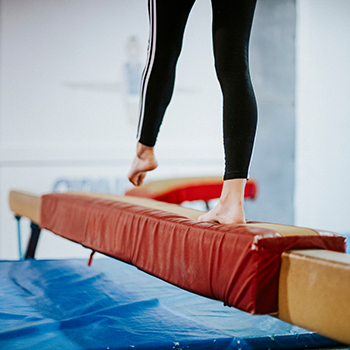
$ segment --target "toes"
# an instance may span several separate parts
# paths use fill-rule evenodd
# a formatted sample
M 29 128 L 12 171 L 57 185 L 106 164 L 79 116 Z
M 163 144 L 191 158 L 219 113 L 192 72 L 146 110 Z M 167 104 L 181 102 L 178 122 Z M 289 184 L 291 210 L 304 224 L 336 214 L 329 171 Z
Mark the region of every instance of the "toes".
M 144 179 L 146 175 L 146 173 L 141 173 L 138 177 L 137 181 L 137 185 L 135 186 L 139 186 L 142 185 Z
M 207 221 L 205 219 L 205 215 L 205 214 L 198 217 L 198 221 Z
M 203 215 L 202 215 L 198 217 L 198 221 L 205 222 L 213 223 L 218 224 L 220 224 L 220 221 L 211 217 L 206 214 L 205 214 Z
M 143 181 L 145 177 L 146 173 L 142 172 L 142 173 L 137 174 L 130 180 L 135 186 L 139 186 L 142 185 Z
M 128 176 L 129 181 L 135 186 L 139 186 L 139 183 L 138 176 L 134 175 L 129 175 L 131 176 Z

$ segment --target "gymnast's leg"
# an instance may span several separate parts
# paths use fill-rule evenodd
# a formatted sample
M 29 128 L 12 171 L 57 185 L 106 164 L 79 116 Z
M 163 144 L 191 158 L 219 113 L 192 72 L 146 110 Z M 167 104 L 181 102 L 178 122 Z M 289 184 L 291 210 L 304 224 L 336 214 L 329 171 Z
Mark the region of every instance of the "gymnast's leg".
M 223 121 L 225 164 L 224 184 L 219 202 L 213 209 L 198 219 L 202 221 L 210 221 L 222 223 L 245 223 L 244 204 L 244 190 L 249 168 L 254 142 L 257 120 L 257 109 L 255 97 L 250 77 L 248 56 L 251 27 L 255 10 L 256 0 L 212 0 L 213 16 L 213 41 L 216 71 L 223 95 Z
M 149 12 L 150 34 L 148 46 L 148 56 L 142 79 L 141 90 L 140 110 L 137 139 L 138 140 L 136 154 L 128 176 L 129 180 L 136 186 L 141 185 L 145 176 L 147 171 L 154 170 L 158 165 L 154 153 L 154 148 L 159 130 L 167 107 L 170 102 L 174 88 L 176 64 L 181 51 L 183 36 L 187 20 L 195 0 L 149 0 Z

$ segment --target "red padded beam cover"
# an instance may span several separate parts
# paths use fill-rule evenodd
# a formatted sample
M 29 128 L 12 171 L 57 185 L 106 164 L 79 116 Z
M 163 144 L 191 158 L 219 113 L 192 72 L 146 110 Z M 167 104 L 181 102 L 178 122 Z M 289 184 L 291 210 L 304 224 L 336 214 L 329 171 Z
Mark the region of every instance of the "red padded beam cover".
M 186 290 L 214 299 L 223 301 L 227 305 L 252 313 L 263 314 L 277 312 L 277 299 L 278 281 L 281 253 L 289 249 L 320 248 L 344 252 L 345 248 L 344 237 L 336 236 L 294 236 L 284 237 L 272 230 L 242 225 L 222 225 L 199 222 L 168 212 L 107 199 L 70 194 L 51 194 L 42 196 L 41 227 L 84 246 L 134 265 L 140 269 Z

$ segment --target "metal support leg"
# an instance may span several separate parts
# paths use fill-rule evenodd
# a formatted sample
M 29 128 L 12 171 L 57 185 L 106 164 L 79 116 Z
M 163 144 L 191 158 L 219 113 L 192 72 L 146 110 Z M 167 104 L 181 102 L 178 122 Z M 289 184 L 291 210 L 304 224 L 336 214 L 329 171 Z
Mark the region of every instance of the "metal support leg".
M 17 226 L 18 238 L 18 242 L 19 258 L 21 260 L 23 260 L 22 252 L 21 241 L 21 237 L 20 222 L 21 216 L 17 215 L 15 215 L 15 219 L 17 220 Z
M 32 222 L 31 225 L 31 234 L 30 239 L 28 243 L 27 250 L 25 255 L 25 259 L 33 259 L 35 256 L 35 252 L 40 234 L 41 230 L 41 228 L 37 224 Z

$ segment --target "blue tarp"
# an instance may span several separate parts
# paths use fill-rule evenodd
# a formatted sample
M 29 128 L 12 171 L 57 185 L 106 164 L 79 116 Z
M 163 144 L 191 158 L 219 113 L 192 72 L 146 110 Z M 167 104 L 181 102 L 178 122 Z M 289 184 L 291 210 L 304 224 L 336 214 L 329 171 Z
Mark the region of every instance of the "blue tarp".
M 285 323 L 268 316 L 253 316 L 229 307 L 224 307 L 222 303 L 204 298 L 179 289 L 144 273 L 131 266 L 110 258 L 94 259 L 92 267 L 86 267 L 86 261 L 76 260 L 46 260 L 4 261 L 0 262 L 0 349 L 73 350 L 90 349 L 267 349 L 296 348 L 334 346 L 340 344 L 319 335 Z

